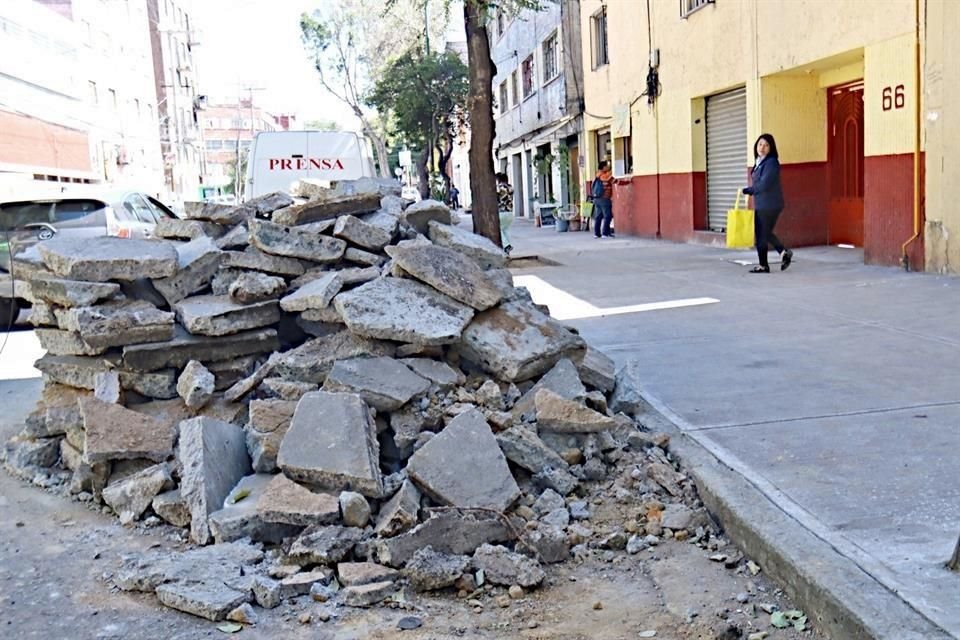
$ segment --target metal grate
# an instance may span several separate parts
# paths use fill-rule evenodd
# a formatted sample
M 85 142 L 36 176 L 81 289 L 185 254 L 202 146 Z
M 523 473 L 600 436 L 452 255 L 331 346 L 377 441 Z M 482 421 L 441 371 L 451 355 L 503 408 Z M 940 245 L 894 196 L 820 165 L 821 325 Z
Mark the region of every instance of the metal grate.
M 723 231 L 726 227 L 727 211 L 733 207 L 738 189 L 746 185 L 747 177 L 746 171 L 747 129 L 746 88 L 739 89 L 709 97 L 706 104 L 707 184 L 708 226 L 712 231 Z

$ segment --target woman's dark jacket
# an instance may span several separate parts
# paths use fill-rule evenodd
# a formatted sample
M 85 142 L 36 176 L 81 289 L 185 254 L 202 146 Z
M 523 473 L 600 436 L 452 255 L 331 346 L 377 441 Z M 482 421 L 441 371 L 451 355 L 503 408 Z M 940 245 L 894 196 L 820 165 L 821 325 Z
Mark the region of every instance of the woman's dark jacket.
M 744 189 L 742 193 L 754 196 L 754 209 L 759 210 L 780 210 L 784 208 L 784 199 L 780 177 L 780 164 L 778 158 L 767 156 L 752 172 L 752 185 Z

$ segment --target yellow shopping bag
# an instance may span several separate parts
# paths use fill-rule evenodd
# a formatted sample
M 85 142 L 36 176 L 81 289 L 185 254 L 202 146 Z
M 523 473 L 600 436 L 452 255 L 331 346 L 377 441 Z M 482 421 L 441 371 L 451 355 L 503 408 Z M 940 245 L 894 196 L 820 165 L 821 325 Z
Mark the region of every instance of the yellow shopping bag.
M 749 209 L 740 209 L 740 200 L 742 192 L 738 190 L 734 208 L 727 212 L 726 241 L 727 248 L 749 248 L 753 246 L 755 241 L 754 232 L 754 211 Z

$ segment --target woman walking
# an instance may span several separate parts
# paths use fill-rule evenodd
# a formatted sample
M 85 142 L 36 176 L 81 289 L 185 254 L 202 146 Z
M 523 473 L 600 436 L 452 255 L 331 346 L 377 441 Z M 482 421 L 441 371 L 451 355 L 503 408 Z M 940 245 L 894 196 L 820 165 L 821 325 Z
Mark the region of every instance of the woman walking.
M 514 219 L 513 206 L 513 189 L 508 180 L 507 174 L 502 172 L 496 173 L 498 206 L 498 214 L 500 223 L 501 235 L 501 246 L 508 257 L 513 248 L 510 239 L 510 228 Z
M 759 265 L 751 269 L 750 273 L 769 273 L 768 254 L 768 245 L 772 245 L 781 256 L 781 270 L 786 270 L 791 264 L 793 253 L 790 249 L 786 249 L 774 232 L 774 227 L 784 207 L 784 200 L 780 177 L 780 166 L 775 139 L 772 135 L 766 133 L 759 136 L 754 146 L 755 165 L 752 171 L 752 185 L 743 189 L 743 193 L 754 197 L 754 210 L 755 242 L 759 260 Z

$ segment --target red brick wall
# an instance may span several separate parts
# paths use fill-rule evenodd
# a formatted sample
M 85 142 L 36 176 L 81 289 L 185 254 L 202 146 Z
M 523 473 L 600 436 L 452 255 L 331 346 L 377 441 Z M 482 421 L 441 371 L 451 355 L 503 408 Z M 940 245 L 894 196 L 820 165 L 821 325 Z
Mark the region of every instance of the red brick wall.
M 91 172 L 89 143 L 87 134 L 82 132 L 21 115 L 0 111 L 0 163 L 32 167 L 38 170 L 44 169 L 51 173 L 61 170 L 80 172 Z
M 913 235 L 913 154 L 899 154 L 882 156 L 869 156 L 865 158 L 864 179 L 864 251 L 866 264 L 898 266 L 902 253 L 902 244 Z M 910 244 L 908 252 L 912 269 L 922 270 L 924 262 L 923 239 L 923 211 L 921 210 L 921 237 Z M 924 181 L 923 161 L 921 157 L 921 200 Z

